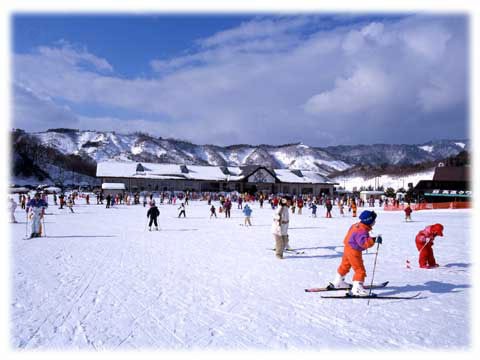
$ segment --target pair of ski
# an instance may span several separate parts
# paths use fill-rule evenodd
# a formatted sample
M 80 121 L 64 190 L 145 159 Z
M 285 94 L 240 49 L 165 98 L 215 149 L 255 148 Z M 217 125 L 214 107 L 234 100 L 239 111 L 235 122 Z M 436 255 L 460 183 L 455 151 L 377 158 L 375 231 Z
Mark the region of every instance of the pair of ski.
M 373 293 L 367 296 L 359 296 L 351 295 L 348 291 L 345 295 L 339 296 L 321 296 L 321 298 L 338 299 L 412 299 L 417 297 L 421 294 L 419 292 L 411 296 L 386 296 L 378 295 Z M 305 292 L 315 292 L 336 291 L 340 291 L 342 290 L 347 291 L 351 289 L 351 286 L 348 287 L 336 288 L 330 283 L 327 287 L 319 288 L 313 288 L 305 289 Z M 386 287 L 389 282 L 387 281 L 379 284 L 369 285 L 365 285 L 364 288 L 367 289 L 380 289 Z
M 301 251 L 299 250 L 294 249 L 290 248 L 288 248 L 284 250 L 284 252 L 289 253 L 291 253 L 297 255 L 303 254 L 306 252 L 302 250 Z M 276 251 L 276 249 L 274 248 L 269 250 Z

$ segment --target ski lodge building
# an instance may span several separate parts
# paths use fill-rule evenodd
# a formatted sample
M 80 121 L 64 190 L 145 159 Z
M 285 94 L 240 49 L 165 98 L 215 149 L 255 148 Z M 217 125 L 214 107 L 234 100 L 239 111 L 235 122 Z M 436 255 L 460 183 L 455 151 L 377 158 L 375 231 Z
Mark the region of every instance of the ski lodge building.
M 98 162 L 96 175 L 103 183 L 123 183 L 126 191 L 134 192 L 139 191 L 182 191 L 205 192 L 228 192 L 233 191 L 254 193 L 258 192 L 271 193 L 281 193 L 293 195 L 308 194 L 318 195 L 323 193 L 333 196 L 335 182 L 319 173 L 309 170 L 272 169 L 262 166 L 256 166 L 252 165 L 237 167 L 188 165 L 178 164 L 163 164 L 113 161 Z

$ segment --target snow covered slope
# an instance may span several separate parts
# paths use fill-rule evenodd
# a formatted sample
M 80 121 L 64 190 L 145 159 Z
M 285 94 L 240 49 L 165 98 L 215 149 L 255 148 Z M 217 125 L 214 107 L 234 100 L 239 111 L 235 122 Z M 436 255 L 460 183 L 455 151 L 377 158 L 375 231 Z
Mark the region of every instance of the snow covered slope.
M 374 234 L 382 233 L 384 242 L 379 248 L 374 282 L 390 281 L 389 287 L 375 292 L 386 295 L 410 295 L 421 292 L 416 300 L 372 300 L 369 305 L 365 300 L 322 300 L 319 293 L 305 293 L 304 288 L 323 286 L 332 280 L 343 253 L 342 239 L 355 218 L 340 215 L 335 207 L 331 219 L 324 218 L 324 208 L 318 208 L 319 218 L 311 218 L 306 208 L 302 215 L 292 214 L 290 221 L 290 243 L 304 254 L 287 254 L 283 260 L 276 259 L 271 249 L 274 245 L 270 232 L 272 209 L 253 204 L 252 227 L 244 227 L 242 213 L 233 206 L 231 219 L 209 219 L 209 206 L 204 202 L 193 202 L 187 208 L 187 218 L 177 218 L 177 205 L 160 205 L 160 232 L 145 232 L 146 209 L 141 206 L 116 206 L 110 210 L 100 205 L 86 205 L 79 199 L 74 214 L 52 205 L 48 210 L 45 221 L 47 237 L 22 241 L 26 231 L 24 213 L 18 209 L 16 215 L 20 223 L 11 225 L 11 254 L 10 344 L 14 350 L 344 350 L 469 350 L 472 346 L 472 302 L 471 214 L 469 210 L 420 211 L 412 214 L 413 222 L 405 224 L 403 212 L 385 212 L 379 208 Z M 445 225 L 445 236 L 435 241 L 435 256 L 442 267 L 432 270 L 419 269 L 416 265 L 418 253 L 414 244 L 415 233 L 436 221 Z M 372 249 L 363 256 L 370 283 L 376 249 Z M 406 259 L 412 263 L 412 269 L 406 269 Z

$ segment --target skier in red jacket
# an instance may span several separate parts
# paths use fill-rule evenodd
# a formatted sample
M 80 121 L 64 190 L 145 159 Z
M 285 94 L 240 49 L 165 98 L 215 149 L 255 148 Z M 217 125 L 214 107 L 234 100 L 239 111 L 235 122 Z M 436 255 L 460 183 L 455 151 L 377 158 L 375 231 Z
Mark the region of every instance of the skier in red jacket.
M 420 268 L 434 268 L 439 266 L 436 262 L 432 249 L 434 242 L 435 236 L 443 236 L 443 225 L 438 223 L 433 225 L 428 226 L 423 230 L 418 233 L 415 240 L 417 248 L 419 251 L 419 264 Z

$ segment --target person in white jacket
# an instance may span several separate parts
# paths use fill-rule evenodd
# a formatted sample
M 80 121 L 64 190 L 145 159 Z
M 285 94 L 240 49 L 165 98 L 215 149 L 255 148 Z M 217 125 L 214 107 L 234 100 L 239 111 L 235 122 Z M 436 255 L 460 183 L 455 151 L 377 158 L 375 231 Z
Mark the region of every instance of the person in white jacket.
M 17 204 L 13 198 L 10 198 L 9 200 L 9 204 L 10 218 L 11 218 L 10 222 L 13 223 L 17 223 L 16 219 L 14 214 L 17 207 Z
M 283 259 L 283 253 L 284 249 L 289 248 L 288 228 L 289 226 L 289 208 L 291 204 L 291 199 L 287 197 L 283 197 L 280 202 L 279 206 L 275 210 L 271 230 L 275 240 L 275 254 L 278 259 Z

